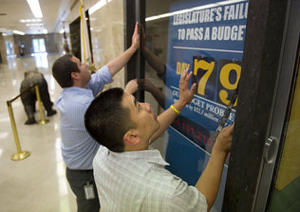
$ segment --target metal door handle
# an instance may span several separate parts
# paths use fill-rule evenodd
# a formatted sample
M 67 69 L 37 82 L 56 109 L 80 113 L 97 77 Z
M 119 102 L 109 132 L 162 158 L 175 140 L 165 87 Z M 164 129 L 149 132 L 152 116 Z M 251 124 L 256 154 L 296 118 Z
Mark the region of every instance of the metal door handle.
M 263 155 L 264 161 L 268 164 L 270 164 L 274 162 L 275 160 L 277 150 L 276 145 L 276 141 L 278 140 L 272 137 L 269 137 L 265 143 L 264 147 L 264 151 Z

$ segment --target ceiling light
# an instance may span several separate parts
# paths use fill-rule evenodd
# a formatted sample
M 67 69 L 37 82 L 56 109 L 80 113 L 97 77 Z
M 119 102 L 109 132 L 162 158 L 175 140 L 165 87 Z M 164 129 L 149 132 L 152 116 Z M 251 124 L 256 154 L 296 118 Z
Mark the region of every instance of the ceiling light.
M 25 33 L 21 31 L 15 30 L 13 30 L 13 33 L 21 35 L 25 35 Z
M 101 0 L 99 1 L 88 10 L 90 16 L 92 14 L 101 8 L 106 5 L 106 0 Z
M 27 0 L 28 3 L 31 10 L 33 14 L 36 18 L 42 18 L 43 16 L 41 8 L 39 2 L 39 0 Z
M 145 20 L 146 22 L 155 20 L 165 18 L 172 16 L 176 14 L 179 14 L 194 11 L 209 8 L 216 7 L 220 5 L 226 5 L 239 2 L 248 1 L 246 0 L 227 0 L 229 1 L 218 2 L 220 3 L 215 3 L 204 5 L 197 7 L 190 8 L 181 10 L 174 11 L 169 13 L 166 13 L 149 17 L 145 18 Z
M 25 23 L 29 23 L 42 22 L 42 19 L 20 19 L 20 22 Z
M 43 23 L 29 23 L 27 24 L 25 25 L 27 26 L 43 26 Z

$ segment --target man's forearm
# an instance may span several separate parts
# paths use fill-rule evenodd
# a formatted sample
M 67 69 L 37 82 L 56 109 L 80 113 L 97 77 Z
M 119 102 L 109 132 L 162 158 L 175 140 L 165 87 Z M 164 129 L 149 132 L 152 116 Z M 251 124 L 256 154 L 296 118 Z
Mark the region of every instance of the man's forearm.
M 136 51 L 137 49 L 134 47 L 132 46 L 125 51 L 119 56 L 113 60 L 108 63 L 107 65 L 109 69 L 110 73 L 112 77 L 125 66 L 125 65 L 130 59 Z
M 158 120 L 160 124 L 160 127 L 152 137 L 151 140 L 152 142 L 157 139 L 160 135 L 166 131 L 166 130 L 175 119 L 178 115 L 172 108 L 168 108 L 162 113 L 158 116 Z M 177 109 L 175 110 L 181 111 L 185 106 L 188 102 L 185 101 L 181 99 L 179 99 L 172 105 Z
M 177 116 L 192 99 L 196 88 L 196 84 L 194 82 L 190 90 L 188 89 L 189 83 L 190 78 L 192 74 L 192 72 L 191 71 L 188 75 L 188 70 L 185 70 L 182 74 L 180 78 L 179 85 L 180 95 L 180 99 L 175 102 L 170 108 L 166 109 L 163 113 L 158 116 L 158 120 L 160 124 L 160 128 L 159 129 L 154 135 L 154 140 L 164 132 Z
M 160 106 L 160 107 L 164 108 L 165 106 L 165 95 L 159 88 L 155 87 L 150 90 L 149 91 L 153 96 Z
M 149 64 L 157 73 L 161 74 L 165 74 L 166 69 L 165 67 L 165 63 L 164 63 L 155 55 L 147 48 L 144 48 L 142 52 L 144 57 Z
M 227 154 L 223 152 L 224 153 L 218 153 L 213 151 L 206 167 L 198 181 L 195 186 L 206 198 L 208 205 L 208 211 L 209 211 L 216 199 L 218 192 L 222 176 L 223 169 Z

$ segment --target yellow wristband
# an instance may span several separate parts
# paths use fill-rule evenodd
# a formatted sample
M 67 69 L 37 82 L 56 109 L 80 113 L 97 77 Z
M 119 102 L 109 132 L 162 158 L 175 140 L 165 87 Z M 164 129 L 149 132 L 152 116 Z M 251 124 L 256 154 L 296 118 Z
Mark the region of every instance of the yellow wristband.
M 174 110 L 177 114 L 178 115 L 179 115 L 181 111 L 178 110 L 172 105 L 169 107 L 173 109 L 173 112 Z

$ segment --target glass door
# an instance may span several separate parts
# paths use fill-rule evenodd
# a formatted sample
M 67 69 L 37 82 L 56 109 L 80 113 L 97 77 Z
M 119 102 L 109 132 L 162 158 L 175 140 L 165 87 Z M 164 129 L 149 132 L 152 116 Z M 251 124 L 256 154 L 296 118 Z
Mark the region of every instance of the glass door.
M 146 39 L 142 50 L 142 54 L 145 61 L 145 79 L 141 79 L 141 83 L 144 87 L 145 93 L 145 101 L 152 103 L 153 110 L 158 114 L 176 101 L 179 97 L 179 80 L 183 71 L 187 69 L 193 73 L 190 81 L 198 85 L 192 102 L 185 107 L 166 132 L 161 142 L 157 141 L 151 147 L 159 149 L 169 164 L 166 168 L 171 172 L 185 181 L 190 185 L 195 185 L 199 177 L 205 168 L 210 156 L 214 143 L 214 135 L 220 121 L 230 101 L 236 92 L 241 73 L 241 68 L 248 10 L 248 0 L 226 0 L 208 1 L 190 0 L 186 1 L 174 0 L 163 1 L 157 0 L 147 0 L 145 4 L 145 27 Z M 228 163 L 224 167 L 222 180 L 217 199 L 210 212 L 221 212 L 228 167 Z M 226 124 L 231 124 L 235 118 L 236 103 Z
M 291 1 L 287 15 L 286 29 L 285 38 L 282 47 L 282 60 L 277 85 L 277 91 L 274 104 L 273 114 L 271 122 L 269 138 L 266 140 L 263 156 L 263 162 L 261 175 L 255 205 L 255 211 L 267 211 L 271 212 L 284 211 L 299 211 L 300 207 L 300 200 L 299 196 L 300 190 L 300 129 L 300 77 L 299 73 L 300 62 L 299 33 L 300 25 L 298 21 L 300 17 L 299 13 L 300 5 L 300 1 Z
M 34 39 L 32 40 L 33 46 L 33 52 L 35 53 L 46 52 L 45 42 L 46 41 L 42 38 L 38 39 Z
M 300 94 L 300 73 L 299 75 L 300 67 L 300 55 L 298 50 L 298 55 L 296 84 L 290 104 L 291 106 L 287 114 L 289 117 L 285 123 L 285 127 L 282 139 L 284 140 L 284 144 L 282 148 L 281 158 L 279 163 L 279 167 L 277 172 L 275 175 L 275 182 L 271 189 L 271 193 L 269 201 L 269 205 L 267 207 L 267 211 L 273 212 L 286 211 L 299 211 L 300 207 L 300 200 L 299 196 L 300 190 L 300 138 Z

